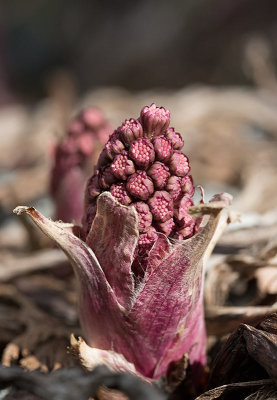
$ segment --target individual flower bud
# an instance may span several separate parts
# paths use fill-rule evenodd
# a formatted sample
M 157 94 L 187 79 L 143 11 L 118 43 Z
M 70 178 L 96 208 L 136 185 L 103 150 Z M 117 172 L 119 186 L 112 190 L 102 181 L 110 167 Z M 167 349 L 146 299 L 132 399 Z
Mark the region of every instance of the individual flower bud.
M 110 168 L 115 177 L 118 179 L 126 180 L 128 176 L 134 173 L 135 171 L 135 167 L 133 161 L 128 158 L 127 153 L 128 152 L 124 151 L 119 155 L 117 155 L 112 163 Z
M 125 120 L 125 121 L 118 130 L 120 132 L 123 143 L 128 147 L 130 146 L 133 141 L 143 136 L 143 132 L 142 127 L 139 121 L 133 118 L 129 119 L 131 120 Z
M 181 240 L 187 239 L 191 237 L 193 235 L 194 231 L 194 225 L 192 224 L 187 226 L 186 226 L 182 228 L 181 227 L 179 231 L 177 232 L 182 235 L 182 239 Z
M 169 168 L 164 164 L 158 161 L 152 164 L 152 165 L 147 171 L 148 176 L 150 176 L 154 183 L 155 187 L 155 188 L 160 190 L 164 188 L 170 175 L 169 170 Z
M 167 182 L 166 189 L 171 196 L 173 200 L 174 201 L 178 200 L 180 197 L 182 193 L 181 184 L 181 178 L 177 176 L 170 176 Z
M 132 196 L 141 200 L 146 200 L 151 196 L 154 191 L 154 187 L 153 183 L 151 179 L 146 173 L 145 171 L 137 171 L 132 175 L 128 178 L 126 187 Z
M 193 185 L 193 180 L 191 176 L 192 175 L 188 175 L 181 178 L 181 188 L 183 193 L 191 197 L 194 195 L 195 189 Z
M 138 214 L 138 227 L 140 232 L 146 232 L 150 227 L 152 223 L 152 220 L 153 218 L 148 205 L 145 203 L 141 201 L 139 202 L 132 203 L 132 206 L 134 206 Z
M 183 220 L 184 217 L 188 215 L 187 212 L 189 208 L 193 206 L 193 202 L 191 198 L 189 196 L 185 195 L 186 196 L 183 196 L 178 205 L 175 209 L 174 207 L 174 215 L 179 221 Z
M 160 135 L 162 133 L 168 128 L 170 121 L 170 112 L 163 107 L 157 107 L 153 102 L 150 107 L 146 106 L 141 110 L 140 119 L 143 126 L 144 131 L 149 138 Z
M 175 132 L 174 128 L 168 128 L 165 134 L 165 137 L 170 140 L 171 143 L 174 150 L 181 150 L 184 144 L 184 142 L 180 134 L 181 133 Z
M 180 222 L 178 230 L 177 228 L 177 233 L 178 235 L 182 235 L 184 239 L 192 236 L 192 235 L 194 231 L 195 221 L 193 217 L 189 214 L 187 212 L 183 211 L 182 215 L 182 219 Z
M 115 131 L 110 137 L 110 138 L 105 147 L 106 151 L 107 154 L 110 159 L 113 159 L 116 155 L 121 153 L 124 149 L 124 145 L 123 144 L 120 140 L 120 136 L 119 132 Z
M 154 161 L 155 157 L 155 153 L 154 148 L 152 144 L 148 139 L 144 138 L 140 138 L 134 141 L 133 141 L 130 147 L 129 151 L 129 155 L 131 159 L 135 162 L 136 166 L 140 169 L 147 169 L 150 164 Z
M 175 223 L 173 218 L 171 218 L 164 222 L 156 222 L 155 225 L 158 231 L 163 233 L 167 236 L 170 236 L 172 232 L 175 227 Z
M 176 175 L 181 177 L 187 175 L 190 170 L 189 161 L 186 155 L 180 151 L 174 151 L 174 152 L 170 159 L 169 163 L 169 167 L 172 174 Z
M 98 160 L 97 164 L 96 165 L 96 170 L 98 170 L 106 166 L 110 163 L 110 158 L 107 153 L 106 149 L 104 148 L 100 154 Z
M 98 178 L 98 174 L 94 174 L 87 182 L 86 188 L 85 191 L 85 205 L 92 203 L 101 192 L 101 190 L 99 186 Z
M 155 151 L 156 159 L 160 161 L 165 162 L 169 160 L 173 153 L 173 151 L 171 143 L 168 139 L 163 136 L 158 136 L 153 139 L 153 144 Z
M 154 195 L 148 200 L 148 204 L 152 213 L 153 217 L 154 220 L 160 222 L 164 222 L 173 217 L 173 202 L 171 197 L 168 192 L 164 191 L 158 191 L 154 193 Z
M 149 251 L 152 247 L 154 243 L 157 239 L 158 237 L 157 232 L 155 228 L 151 226 L 146 232 L 141 234 L 139 238 L 138 245 L 139 251 L 139 255 L 142 256 L 148 255 Z
M 99 185 L 102 189 L 106 189 L 110 188 L 111 185 L 116 182 L 116 178 L 110 166 L 107 166 L 103 168 L 99 174 L 99 178 L 98 179 Z
M 111 187 L 110 191 L 114 198 L 120 203 L 126 206 L 130 204 L 132 200 L 127 191 L 126 188 L 125 184 L 121 182 L 122 183 L 113 184 Z

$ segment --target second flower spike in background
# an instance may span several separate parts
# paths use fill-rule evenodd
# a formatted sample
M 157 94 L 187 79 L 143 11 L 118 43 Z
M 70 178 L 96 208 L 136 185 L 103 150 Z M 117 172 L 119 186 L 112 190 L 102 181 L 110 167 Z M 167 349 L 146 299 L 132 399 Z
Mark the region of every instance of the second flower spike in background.
M 62 140 L 55 145 L 53 153 L 53 164 L 50 177 L 50 193 L 54 202 L 55 210 L 55 218 L 64 222 L 73 222 L 80 224 L 83 213 L 83 188 L 93 166 L 96 162 L 100 152 L 103 146 L 107 141 L 112 131 L 111 125 L 100 110 L 94 107 L 89 107 L 80 112 L 69 124 L 66 134 Z

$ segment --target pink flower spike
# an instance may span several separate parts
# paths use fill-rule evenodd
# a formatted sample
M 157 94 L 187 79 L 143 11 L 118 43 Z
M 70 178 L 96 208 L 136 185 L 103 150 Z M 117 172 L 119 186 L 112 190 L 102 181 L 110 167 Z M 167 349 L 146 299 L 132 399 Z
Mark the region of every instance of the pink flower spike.
M 163 136 L 158 136 L 153 139 L 153 143 L 156 155 L 157 160 L 165 162 L 168 161 L 173 153 L 173 151 L 171 143 L 168 139 Z
M 136 166 L 140 169 L 147 169 L 150 164 L 154 161 L 155 157 L 155 153 L 154 148 L 152 144 L 148 139 L 144 138 L 140 138 L 134 141 L 133 141 L 130 147 L 129 151 L 129 155 L 131 159 L 135 162 Z
M 134 173 L 135 171 L 135 167 L 133 161 L 128 158 L 126 150 L 125 152 L 124 150 L 121 154 L 116 156 L 110 167 L 111 170 L 115 177 L 118 179 L 126 180 L 128 176 Z
M 66 134 L 59 143 L 56 143 L 50 180 L 50 193 L 53 199 L 56 211 L 55 219 L 62 219 L 66 222 L 70 222 L 73 220 L 77 223 L 81 223 L 83 211 L 83 188 L 88 175 L 88 171 L 95 162 L 100 152 L 102 145 L 99 141 L 100 129 L 106 129 L 106 134 L 110 135 L 112 130 L 102 112 L 94 108 L 90 107 L 79 114 L 70 122 Z M 97 115 L 98 123 L 88 123 L 87 117 L 92 115 Z
M 126 187 L 131 195 L 141 200 L 146 200 L 151 196 L 154 191 L 154 186 L 152 181 L 150 177 L 148 177 L 145 171 L 137 171 L 132 175 L 128 178 Z
M 143 132 L 142 127 L 139 121 L 135 119 L 131 118 L 130 120 L 125 120 L 125 121 L 118 130 L 120 132 L 123 143 L 128 147 L 130 146 L 133 141 L 143 136 Z
M 132 118 L 126 121 L 113 133 L 109 139 L 105 149 L 101 154 L 97 165 L 94 172 L 99 175 L 99 184 L 101 191 L 106 190 L 110 190 L 112 184 L 125 182 L 126 186 L 126 191 L 130 199 L 146 201 L 151 197 L 155 190 L 168 192 L 172 199 L 174 212 L 178 214 L 179 202 L 182 196 L 181 179 L 178 168 L 176 170 L 177 174 L 173 172 L 174 168 L 170 171 L 172 153 L 180 153 L 181 161 L 187 160 L 186 166 L 189 168 L 188 160 L 181 151 L 173 150 L 171 142 L 174 138 L 174 145 L 178 147 L 176 143 L 181 141 L 178 133 L 175 132 L 173 128 L 168 128 L 162 135 L 156 136 L 150 135 L 149 138 L 141 137 L 142 133 L 142 127 L 139 121 Z M 168 223 L 165 227 L 157 223 L 162 221 L 154 220 L 154 226 L 163 233 L 169 232 Z M 173 237 L 179 227 L 177 226 L 170 229 L 169 237 Z M 183 179 L 184 185 L 184 191 L 188 186 Z M 125 145 L 127 150 L 121 150 L 123 145 Z M 178 219 L 174 218 L 174 223 L 178 224 Z M 165 137 L 165 134 L 169 134 L 170 138 Z M 144 264 L 146 261 L 139 260 Z M 152 105 L 153 109 L 158 107 Z M 88 202 L 86 195 L 86 205 Z M 121 151 L 119 154 L 115 153 Z M 164 160 L 163 162 L 157 160 Z M 111 171 L 113 175 L 111 178 Z M 144 174 L 141 173 L 145 170 Z
M 154 193 L 154 195 L 148 200 L 148 204 L 153 215 L 153 219 L 156 221 L 160 222 L 164 222 L 173 217 L 173 202 L 171 197 L 168 192 L 164 191 L 158 191 Z
M 134 206 L 138 214 L 138 226 L 139 232 L 146 232 L 150 227 L 152 223 L 152 220 L 153 218 L 148 205 L 145 203 L 141 201 L 139 202 L 132 203 L 132 206 Z
M 113 160 L 116 155 L 121 153 L 124 149 L 124 145 L 123 144 L 120 140 L 120 136 L 119 132 L 115 131 L 110 137 L 110 138 L 105 147 L 108 157 Z
M 127 191 L 126 192 L 126 187 L 124 183 L 118 183 L 112 185 L 110 191 L 114 198 L 120 203 L 126 206 L 130 204 L 132 200 Z
M 142 122 L 144 132 L 145 132 L 147 137 L 151 138 L 157 136 L 161 134 L 168 128 L 170 121 L 170 112 L 163 107 L 157 107 L 153 102 L 150 107 L 146 106 L 141 110 L 140 118 L 141 124 Z
M 78 281 L 77 285 L 80 322 L 88 344 L 93 350 L 82 359 L 83 365 L 92 365 L 88 359 L 97 356 L 97 363 L 106 363 L 120 369 L 129 370 L 149 380 L 155 380 L 167 375 L 172 364 L 188 354 L 193 381 L 199 382 L 206 362 L 206 340 L 203 301 L 203 269 L 219 235 L 230 219 L 228 213 L 220 212 L 230 204 L 231 197 L 225 193 L 217 195 L 207 204 L 193 205 L 189 161 L 181 151 L 175 149 L 169 160 L 163 163 L 157 160 L 160 150 L 153 138 L 161 135 L 160 124 L 156 132 L 153 128 L 148 137 L 146 131 L 147 123 L 155 121 L 145 110 L 142 116 L 146 118 L 143 137 L 136 138 L 125 150 L 118 131 L 113 132 L 86 188 L 82 226 L 78 232 L 72 224 L 54 223 L 32 208 L 19 207 L 13 211 L 18 214 L 27 213 L 40 229 L 58 245 L 70 259 Z M 80 167 L 83 161 L 82 152 L 76 150 L 76 137 L 72 136 L 57 152 L 70 154 L 69 158 L 59 158 L 59 167 L 65 171 L 73 165 Z M 139 169 L 129 175 L 121 172 L 116 179 L 112 170 L 120 171 L 126 167 L 126 160 L 119 155 L 130 157 L 132 145 L 134 148 L 132 164 L 141 163 Z M 110 187 L 111 176 L 117 180 Z M 133 146 L 137 143 L 143 143 L 142 148 Z M 154 114 L 157 107 L 153 105 L 152 110 Z
M 148 176 L 150 176 L 154 183 L 155 187 L 155 188 L 160 190 L 164 188 L 170 175 L 169 170 L 169 168 L 164 164 L 158 161 L 153 164 L 152 165 L 147 171 Z
M 184 144 L 184 142 L 180 134 L 181 133 L 175 132 L 174 128 L 168 128 L 165 134 L 165 137 L 170 140 L 171 143 L 174 150 L 181 150 Z
M 181 177 L 187 175 L 190 170 L 189 161 L 186 155 L 180 151 L 174 151 L 174 152 L 170 159 L 169 166 L 171 173 Z

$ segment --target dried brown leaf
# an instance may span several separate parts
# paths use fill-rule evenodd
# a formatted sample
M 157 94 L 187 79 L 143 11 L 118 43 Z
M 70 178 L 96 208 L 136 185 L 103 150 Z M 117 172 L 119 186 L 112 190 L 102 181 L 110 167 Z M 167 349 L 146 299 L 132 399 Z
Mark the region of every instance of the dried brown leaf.
M 6 344 L 2 356 L 2 364 L 6 366 L 19 362 L 27 368 L 33 369 L 38 367 L 42 370 L 48 369 L 52 370 L 56 368 L 60 365 L 73 365 L 73 359 L 67 354 L 66 350 L 69 343 L 69 336 L 70 330 L 54 318 L 39 309 L 27 298 L 22 294 L 12 285 L 0 285 L 0 304 L 4 302 L 8 307 L 8 314 L 5 313 L 2 320 L 4 328 L 6 320 L 8 323 L 11 311 L 12 311 L 15 324 L 14 330 L 10 330 L 9 334 L 4 330 L 4 335 L 5 341 L 2 341 L 2 327 L 0 333 L 1 342 Z
M 218 336 L 226 335 L 234 330 L 242 323 L 248 324 L 255 325 L 273 313 L 277 311 L 277 304 L 271 306 L 267 306 L 229 307 L 225 306 L 212 307 L 206 308 L 205 319 L 206 317 L 206 325 L 208 334 Z
M 260 380 L 258 381 L 246 382 L 227 384 L 210 390 L 199 396 L 196 400 L 234 400 L 232 399 L 241 400 L 248 400 L 252 399 L 259 400 L 275 400 L 277 395 L 277 389 L 271 380 Z M 255 397 L 258 393 L 260 397 Z M 276 397 L 268 397 L 273 395 Z
M 269 267 L 258 268 L 255 272 L 255 276 L 257 280 L 257 285 L 260 292 L 263 296 L 268 295 L 266 294 L 275 295 L 277 294 L 277 266 L 267 266 Z
M 277 384 L 277 314 L 274 313 L 255 328 L 245 324 L 240 325 L 238 329 L 231 335 L 217 356 L 211 374 L 210 383 L 210 387 L 215 387 L 230 383 L 262 379 L 270 376 Z

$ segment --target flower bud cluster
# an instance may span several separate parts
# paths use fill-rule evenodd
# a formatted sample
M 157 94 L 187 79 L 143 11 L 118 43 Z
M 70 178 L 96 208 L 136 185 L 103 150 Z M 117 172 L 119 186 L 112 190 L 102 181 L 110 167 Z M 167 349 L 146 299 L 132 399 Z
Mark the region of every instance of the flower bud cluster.
M 83 226 L 86 233 L 88 233 L 92 220 L 91 213 L 95 214 L 97 197 L 102 192 L 108 190 L 122 204 L 129 206 L 134 206 L 138 214 L 138 226 L 140 234 L 137 249 L 137 257 L 147 257 L 148 253 L 157 237 L 158 232 L 164 233 L 166 236 L 180 240 L 190 237 L 194 232 L 195 220 L 186 212 L 193 204 L 194 187 L 192 178 L 189 174 L 190 168 L 188 157 L 181 150 L 184 143 L 180 134 L 170 127 L 170 112 L 164 108 L 153 105 L 143 108 L 139 118 L 127 120 L 111 135 L 100 156 L 95 173 L 87 184 L 85 198 L 85 213 L 83 219 Z
M 70 122 L 67 133 L 60 143 L 56 145 L 54 152 L 54 163 L 52 173 L 52 181 L 51 190 L 53 194 L 58 189 L 60 176 L 64 174 L 71 168 L 75 166 L 83 166 L 87 159 L 91 157 L 98 147 L 97 157 L 99 155 L 99 151 L 103 145 L 107 142 L 111 133 L 111 127 L 101 111 L 95 108 L 91 107 L 84 110 L 74 119 Z
M 112 132 L 112 128 L 102 112 L 94 107 L 90 107 L 80 112 L 75 119 L 70 122 L 66 136 L 55 146 L 53 158 L 53 165 L 51 173 L 50 186 L 50 191 L 56 205 L 56 219 L 62 219 L 66 222 L 71 222 L 73 218 L 75 222 L 79 222 L 78 214 L 79 214 L 77 203 L 82 205 L 82 194 L 77 192 L 77 186 L 82 187 L 87 177 L 87 170 L 89 170 L 98 156 L 103 146 L 107 141 Z M 67 201 L 75 204 L 74 207 L 66 204 Z M 106 188 L 110 188 L 110 181 Z M 72 198 L 72 190 L 74 193 L 74 198 Z M 80 181 L 78 186 L 76 180 Z M 81 215 L 83 212 L 81 206 Z M 72 186 L 75 186 L 75 191 Z

